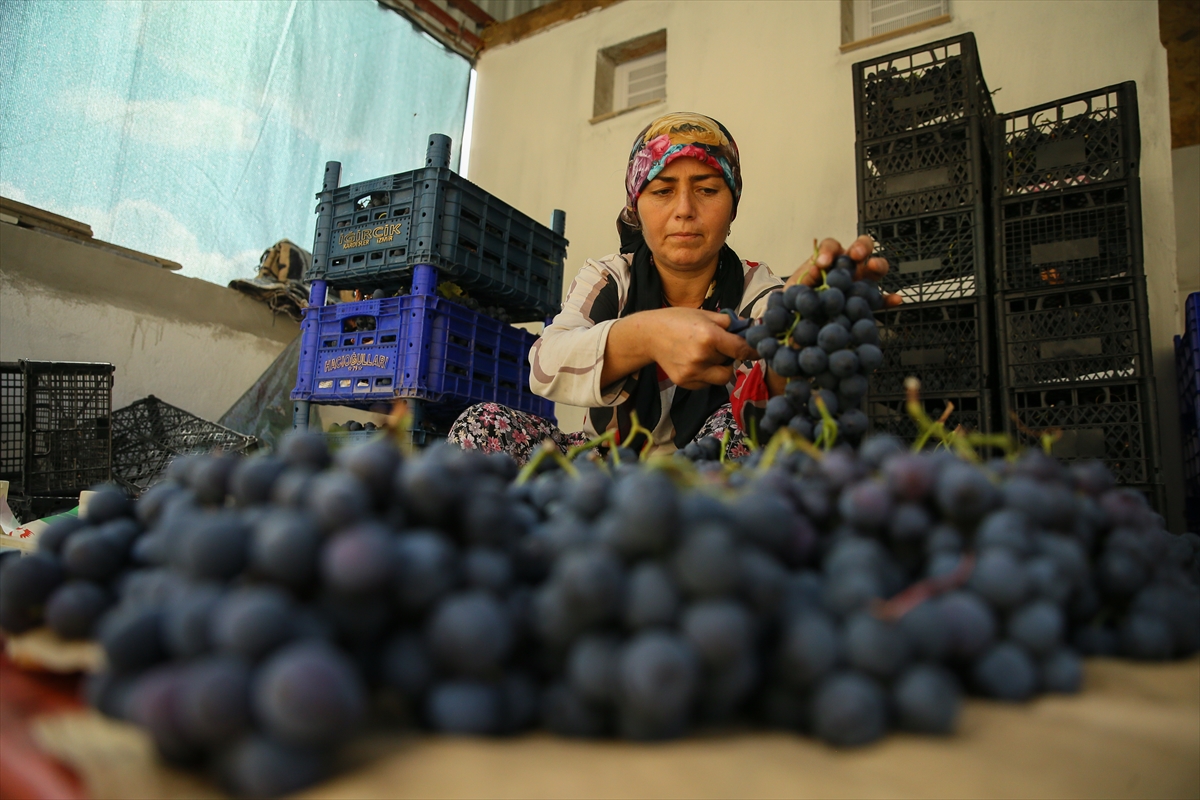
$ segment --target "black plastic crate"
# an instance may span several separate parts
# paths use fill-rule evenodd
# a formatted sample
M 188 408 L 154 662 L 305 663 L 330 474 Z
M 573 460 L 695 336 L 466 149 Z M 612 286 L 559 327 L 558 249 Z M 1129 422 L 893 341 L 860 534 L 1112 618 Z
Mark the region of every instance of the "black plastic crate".
M 955 210 L 990 203 L 988 178 L 990 163 L 985 137 L 987 129 L 975 119 L 958 123 L 920 129 L 880 140 L 858 141 L 856 145 L 860 220 L 865 223 Z
M 928 302 L 987 295 L 989 287 L 987 251 L 993 238 L 989 229 L 982 227 L 987 217 L 981 209 L 974 208 L 961 211 L 868 223 L 861 226 L 861 232 L 872 236 L 878 245 L 877 255 L 887 258 L 892 268 L 880 283 L 884 291 L 900 294 L 906 302 Z
M 884 361 L 871 377 L 871 393 L 882 395 L 903 395 L 905 379 L 911 375 L 920 379 L 923 392 L 982 392 L 988 383 L 989 329 L 989 307 L 982 298 L 933 303 L 908 303 L 876 313 Z
M 449 140 L 444 137 L 431 137 L 429 167 L 339 187 L 340 163 L 328 162 L 319 204 L 312 263 L 305 279 L 326 281 L 333 287 L 395 292 L 410 287 L 415 264 L 436 266 L 441 280 L 456 283 L 483 306 L 503 306 L 513 321 L 541 321 L 561 310 L 563 269 L 568 241 L 562 234 L 563 214 L 555 213 L 555 230 L 541 224 L 443 166 L 438 166 L 439 138 L 445 142 L 444 155 L 448 157 Z
M 1041 447 L 1041 434 L 1054 430 L 1061 434 L 1052 446 L 1051 454 L 1063 460 L 1098 459 L 1107 464 L 1121 485 L 1140 486 L 1161 484 L 1158 471 L 1156 416 L 1152 407 L 1154 399 L 1147 383 L 1136 381 L 1095 384 L 1033 387 L 1026 389 L 1008 389 L 1006 395 L 1007 425 L 1010 433 L 1024 446 Z
M 1002 198 L 1126 179 L 1137 174 L 1140 155 L 1140 136 L 1136 84 L 1130 81 L 1061 99 L 1001 116 L 997 121 L 996 187 Z
M 172 460 L 181 455 L 210 452 L 218 450 L 228 453 L 244 452 L 257 444 L 257 439 L 203 419 L 151 395 L 112 413 L 113 441 L 112 450 L 113 478 L 137 495 L 155 482 Z
M 980 67 L 979 57 L 973 33 L 967 33 L 854 64 L 853 72 L 856 131 L 859 139 L 871 139 L 972 117 L 993 118 L 995 113 L 990 95 Z
M 25 402 L 24 374 L 17 362 L 2 362 L 0 366 L 0 479 L 10 482 L 10 490 L 16 493 L 23 491 L 22 483 L 23 477 L 25 446 L 24 436 Z
M 2 370 L 3 399 L 0 410 L 3 421 L 3 468 L 13 496 L 38 497 L 71 497 L 96 484 L 111 480 L 111 401 L 113 364 L 68 362 L 21 361 L 5 364 Z
M 1091 188 L 1050 192 L 1002 202 L 999 206 L 997 258 L 1001 291 L 1035 290 L 1070 285 L 1139 278 L 1142 274 L 1141 217 L 1139 186 L 1136 178 Z
M 990 394 L 983 392 L 946 393 L 928 394 L 922 391 L 921 402 L 925 413 L 933 420 L 940 419 L 948 405 L 952 403 L 953 408 L 945 423 L 946 429 L 951 431 L 960 426 L 969 432 L 989 434 L 996 430 L 993 416 L 994 408 Z M 915 441 L 919 433 L 917 425 L 908 412 L 906 395 L 879 395 L 871 394 L 867 400 L 867 411 L 872 431 L 879 433 L 891 433 L 910 445 Z M 929 444 L 937 444 L 939 440 L 934 440 Z
M 1138 379 L 1152 373 L 1148 356 L 1149 329 L 1142 287 L 1130 281 L 1003 297 L 1001 303 L 1002 359 L 1006 384 L 1011 387 L 1025 387 L 1066 382 L 1070 383 Z

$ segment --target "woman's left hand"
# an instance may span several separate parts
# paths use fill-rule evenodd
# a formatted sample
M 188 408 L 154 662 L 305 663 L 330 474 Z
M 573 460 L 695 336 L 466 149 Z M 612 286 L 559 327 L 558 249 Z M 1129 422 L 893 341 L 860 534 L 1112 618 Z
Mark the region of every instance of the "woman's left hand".
M 872 255 L 876 244 L 870 236 L 864 235 L 854 240 L 849 247 L 844 249 L 836 239 L 828 238 L 820 243 L 815 259 L 811 256 L 786 280 L 785 287 L 798 283 L 814 286 L 820 282 L 819 272 L 829 268 L 837 257 L 844 254 L 851 258 L 857 265 L 855 279 L 878 281 L 886 275 L 890 268 L 886 259 Z M 885 305 L 889 307 L 899 305 L 903 299 L 897 294 L 884 294 Z

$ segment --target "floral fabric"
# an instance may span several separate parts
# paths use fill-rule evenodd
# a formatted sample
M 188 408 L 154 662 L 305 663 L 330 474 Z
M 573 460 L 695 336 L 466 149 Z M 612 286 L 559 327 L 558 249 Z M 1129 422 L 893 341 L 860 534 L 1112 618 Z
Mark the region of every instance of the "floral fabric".
M 506 452 L 523 466 L 543 440 L 551 438 L 564 454 L 570 448 L 584 443 L 591 438 L 587 432 L 564 432 L 545 419 L 495 403 L 481 403 L 468 408 L 456 419 L 447 436 L 447 441 L 466 449 L 476 449 L 487 453 Z M 721 439 L 727 429 L 731 432 L 729 455 L 739 457 L 750 452 L 744 436 L 735 424 L 730 406 L 725 405 L 712 414 L 695 439 L 711 436 Z

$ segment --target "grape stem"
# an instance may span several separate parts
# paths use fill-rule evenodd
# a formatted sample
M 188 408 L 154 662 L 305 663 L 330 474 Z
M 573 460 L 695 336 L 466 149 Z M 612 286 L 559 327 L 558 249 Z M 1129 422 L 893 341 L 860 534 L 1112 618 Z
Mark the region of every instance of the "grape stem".
M 541 444 L 538 451 L 522 469 L 516 479 L 516 485 L 524 485 L 535 475 L 537 470 L 545 459 L 550 458 L 558 462 L 562 469 L 573 478 L 577 478 L 579 474 L 577 468 L 566 457 L 552 439 L 545 439 Z
M 914 584 L 886 601 L 875 600 L 871 610 L 874 617 L 885 621 L 897 621 L 911 610 L 926 601 L 965 584 L 973 571 L 975 560 L 974 554 L 966 554 L 960 558 L 958 565 L 949 573 L 924 580 Z
M 817 408 L 822 420 L 822 428 L 821 435 L 817 443 L 823 450 L 827 451 L 833 447 L 836 442 L 838 433 L 838 426 L 836 421 L 829 412 L 827 406 L 818 392 L 815 396 Z

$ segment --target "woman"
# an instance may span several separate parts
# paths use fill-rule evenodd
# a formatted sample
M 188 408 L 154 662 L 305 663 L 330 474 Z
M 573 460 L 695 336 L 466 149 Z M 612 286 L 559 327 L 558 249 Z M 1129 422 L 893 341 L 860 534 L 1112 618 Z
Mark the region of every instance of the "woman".
M 821 243 L 815 266 L 812 257 L 784 283 L 764 263 L 741 260 L 726 243 L 741 195 L 740 160 L 736 144 L 723 124 L 695 113 L 671 113 L 652 122 L 635 140 L 626 173 L 627 202 L 617 221 L 621 252 L 585 263 L 570 288 L 562 309 L 530 351 L 531 389 L 550 400 L 587 409 L 582 433 L 563 433 L 545 420 L 489 402 L 469 408 L 455 423 L 447 438 L 465 448 L 507 452 L 523 464 L 541 440 L 551 438 L 564 450 L 616 427 L 621 444 L 640 446 L 643 441 L 629 441 L 634 411 L 641 426 L 651 430 L 653 452 L 669 452 L 705 436 L 731 433 L 731 454 L 747 451 L 738 421 L 745 403 L 761 406 L 785 387 L 786 379 L 769 371 L 743 339 L 726 331 L 730 319 L 718 310 L 731 307 L 744 317 L 762 317 L 768 294 L 800 280 L 815 285 L 819 272 L 845 251 L 858 265 L 858 277 L 876 279 L 887 273 L 887 261 L 870 257 L 874 242 L 861 236 L 846 251 L 832 238 Z

